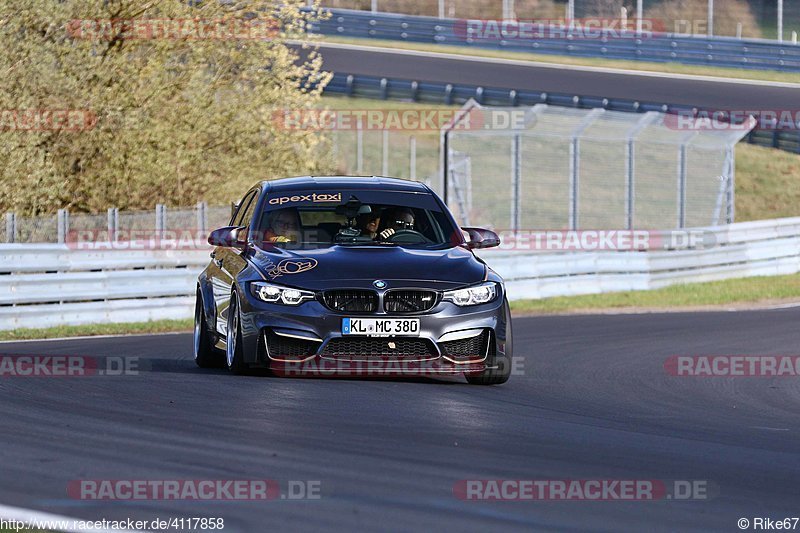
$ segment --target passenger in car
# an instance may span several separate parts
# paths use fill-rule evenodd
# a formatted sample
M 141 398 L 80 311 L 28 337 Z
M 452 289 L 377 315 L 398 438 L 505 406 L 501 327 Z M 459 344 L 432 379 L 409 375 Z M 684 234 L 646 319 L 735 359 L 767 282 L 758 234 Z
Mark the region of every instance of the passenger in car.
M 359 215 L 357 222 L 357 226 L 361 231 L 361 235 L 373 239 L 377 236 L 382 214 L 377 210 L 370 213 Z
M 264 242 L 275 243 L 297 242 L 300 238 L 301 226 L 299 215 L 296 208 L 287 208 L 269 212 L 269 224 L 264 236 Z

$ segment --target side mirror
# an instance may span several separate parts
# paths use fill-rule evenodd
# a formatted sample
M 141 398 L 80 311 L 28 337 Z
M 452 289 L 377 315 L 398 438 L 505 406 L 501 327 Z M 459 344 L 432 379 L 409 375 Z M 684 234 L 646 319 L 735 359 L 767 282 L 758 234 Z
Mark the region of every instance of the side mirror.
M 469 239 L 465 245 L 470 249 L 482 249 L 495 247 L 499 246 L 501 242 L 499 236 L 494 232 L 487 229 L 471 227 L 460 228 L 469 235 Z
M 228 226 L 228 227 L 219 228 L 211 232 L 208 238 L 208 243 L 214 246 L 244 249 L 247 243 L 246 238 L 247 228 L 243 227 Z

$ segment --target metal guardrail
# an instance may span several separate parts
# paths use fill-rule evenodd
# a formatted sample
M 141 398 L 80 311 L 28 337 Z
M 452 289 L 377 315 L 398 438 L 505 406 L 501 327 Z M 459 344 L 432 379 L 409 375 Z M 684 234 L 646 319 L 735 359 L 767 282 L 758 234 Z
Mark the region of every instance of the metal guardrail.
M 694 37 L 662 33 L 645 34 L 639 37 L 619 37 L 613 32 L 603 31 L 595 38 L 570 38 L 566 35 L 553 38 L 510 38 L 503 40 L 476 39 L 469 36 L 465 20 L 441 19 L 430 17 L 336 9 L 331 9 L 331 18 L 312 25 L 312 30 L 320 34 L 356 38 L 391 40 L 531 52 L 545 54 L 657 62 L 674 62 L 698 65 L 793 72 L 800 72 L 800 45 L 757 39 L 745 40 L 727 37 Z
M 162 242 L 163 250 L 76 250 L 60 244 L 0 244 L 0 330 L 97 323 L 129 322 L 191 317 L 197 276 L 209 259 L 209 247 L 197 242 L 196 249 L 186 250 L 169 249 L 170 243 Z
M 192 316 L 196 276 L 207 262 L 209 248 L 199 246 L 194 250 L 92 251 L 71 250 L 64 245 L 42 244 L 0 244 L 0 330 L 75 324 L 142 321 L 169 318 L 188 318 Z M 482 251 L 481 256 L 506 279 L 510 300 L 632 290 L 653 289 L 670 285 L 751 276 L 800 273 L 800 217 L 694 229 L 704 235 L 705 248 L 667 250 L 546 253 L 542 252 L 491 250 Z M 668 242 L 655 236 L 654 242 Z
M 505 278 L 510 300 L 637 290 L 650 290 L 673 285 L 747 277 L 794 274 L 800 272 L 800 218 L 782 219 L 740 223 L 724 226 L 694 229 L 707 235 L 713 235 L 714 246 L 697 249 L 634 251 L 571 252 L 567 253 L 527 253 L 487 250 L 480 255 Z
M 350 74 L 338 72 L 334 74 L 330 82 L 324 89 L 325 93 L 376 99 L 395 99 L 451 105 L 461 105 L 472 99 L 483 105 L 506 106 L 531 106 L 542 103 L 551 105 L 589 109 L 602 108 L 613 111 L 636 112 L 642 113 L 652 111 L 668 113 L 693 112 L 698 107 L 644 101 L 562 93 L 531 91 L 473 85 L 424 82 L 402 79 L 392 79 Z M 800 130 L 761 130 L 755 129 L 745 137 L 745 141 L 751 144 L 776 148 L 800 154 Z

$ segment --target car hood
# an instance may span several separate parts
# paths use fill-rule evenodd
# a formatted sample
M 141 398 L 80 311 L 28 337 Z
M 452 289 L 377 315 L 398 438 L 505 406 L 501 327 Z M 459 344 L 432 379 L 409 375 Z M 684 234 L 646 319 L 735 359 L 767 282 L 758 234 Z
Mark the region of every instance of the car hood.
M 371 287 L 374 280 L 384 280 L 389 288 L 397 287 L 400 282 L 404 287 L 426 286 L 444 290 L 480 282 L 486 278 L 486 266 L 467 249 L 457 247 L 441 250 L 426 250 L 406 248 L 398 246 L 386 247 L 380 246 L 334 246 L 330 248 L 315 250 L 291 251 L 277 249 L 265 250 L 256 248 L 252 260 L 267 280 L 286 285 L 317 290 L 335 287 Z

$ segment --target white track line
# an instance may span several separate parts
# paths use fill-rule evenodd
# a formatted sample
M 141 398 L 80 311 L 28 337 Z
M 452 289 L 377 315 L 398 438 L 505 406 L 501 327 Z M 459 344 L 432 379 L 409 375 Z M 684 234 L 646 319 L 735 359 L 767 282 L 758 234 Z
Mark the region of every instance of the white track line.
M 693 81 L 701 81 L 725 84 L 778 87 L 800 89 L 800 83 L 795 83 L 735 78 L 725 78 L 712 76 L 668 73 L 644 70 L 620 69 L 604 67 L 597 67 L 546 62 L 476 56 L 472 56 L 450 53 L 433 52 L 385 47 L 322 42 L 312 44 L 319 44 L 320 48 L 327 48 L 379 53 L 404 55 L 416 57 L 426 57 L 483 63 L 503 64 L 508 65 L 534 67 L 625 75 L 631 76 L 688 80 Z M 292 44 L 303 44 L 299 41 L 293 41 Z
M 631 315 L 670 314 L 728 313 L 771 311 L 800 308 L 800 302 L 783 304 L 749 305 L 743 303 L 741 307 L 728 307 L 735 304 L 723 304 L 714 306 L 710 305 L 706 307 L 644 308 L 603 308 L 595 310 L 588 309 L 572 312 L 568 311 L 553 313 L 519 312 L 511 314 L 519 318 L 560 316 L 558 317 L 581 316 Z
M 77 522 L 94 522 L 98 520 L 85 520 L 16 507 L 3 505 L 0 504 L 0 518 L 7 521 L 12 520 L 25 523 L 26 527 L 32 527 L 38 524 L 38 527 L 45 528 L 45 522 L 50 522 L 48 530 L 65 532 L 70 533 L 84 533 L 88 531 L 103 533 L 111 533 L 123 531 L 132 531 L 134 530 L 122 529 L 111 530 L 107 529 L 82 529 L 70 527 L 58 527 L 57 529 L 53 527 L 59 523 L 65 524 L 69 523 L 73 524 Z

